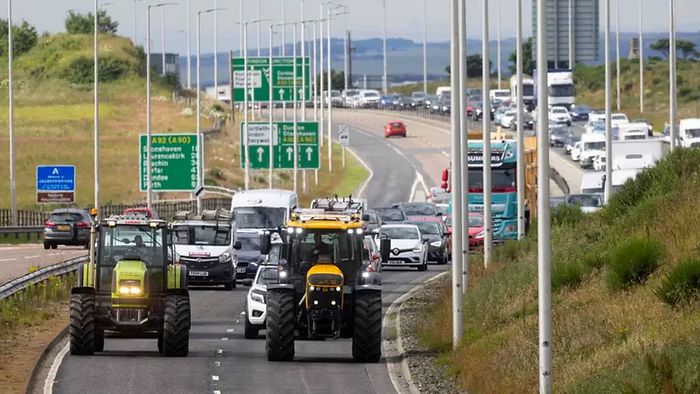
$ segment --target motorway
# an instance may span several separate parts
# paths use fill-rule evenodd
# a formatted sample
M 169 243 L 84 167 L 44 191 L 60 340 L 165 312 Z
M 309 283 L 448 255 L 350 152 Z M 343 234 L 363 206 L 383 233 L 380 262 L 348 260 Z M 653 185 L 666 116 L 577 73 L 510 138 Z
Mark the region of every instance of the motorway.
M 388 375 L 386 359 L 377 364 L 359 364 L 352 361 L 350 340 L 328 341 L 297 341 L 295 361 L 290 363 L 271 363 L 266 360 L 264 335 L 255 340 L 243 339 L 244 305 L 247 288 L 239 287 L 233 291 L 197 289 L 191 291 L 193 324 L 190 336 L 190 353 L 188 357 L 176 359 L 162 357 L 157 351 L 155 339 L 106 338 L 105 352 L 89 357 L 74 357 L 67 354 L 60 364 L 52 389 L 58 393 L 95 392 L 112 393 L 137 392 L 168 393 L 202 392 L 289 393 L 387 393 L 396 391 Z M 370 206 L 386 206 L 396 202 L 425 198 L 425 188 L 434 184 L 434 179 L 428 177 L 447 162 L 440 146 L 422 146 L 419 137 L 385 142 L 375 123 L 347 122 L 353 129 L 352 149 L 373 173 L 361 196 L 368 198 Z M 393 301 L 418 284 L 451 267 L 431 265 L 428 272 L 388 269 L 383 272 L 383 311 L 387 309 Z M 439 157 L 441 162 L 432 162 Z
M 0 246 L 0 284 L 28 273 L 28 270 L 33 267 L 42 267 L 58 263 L 76 257 L 86 255 L 86 251 L 81 247 L 65 246 L 61 246 L 57 249 L 53 249 L 45 250 L 42 244 L 17 244 L 19 245 Z

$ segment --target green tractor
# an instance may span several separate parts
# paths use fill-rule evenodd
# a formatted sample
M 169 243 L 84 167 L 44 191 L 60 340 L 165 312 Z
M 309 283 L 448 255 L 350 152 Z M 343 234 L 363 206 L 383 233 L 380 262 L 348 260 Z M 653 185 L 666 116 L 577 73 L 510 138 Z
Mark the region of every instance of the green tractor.
M 95 226 L 89 262 L 83 264 L 78 271 L 78 285 L 72 289 L 70 304 L 70 351 L 72 355 L 90 355 L 104 350 L 105 332 L 113 332 L 132 337 L 158 338 L 158 350 L 166 356 L 184 356 L 188 355 L 190 322 L 190 301 L 187 286 L 186 266 L 172 263 L 173 252 L 170 232 L 166 223 L 159 220 L 147 220 L 142 217 L 113 217 L 99 221 Z

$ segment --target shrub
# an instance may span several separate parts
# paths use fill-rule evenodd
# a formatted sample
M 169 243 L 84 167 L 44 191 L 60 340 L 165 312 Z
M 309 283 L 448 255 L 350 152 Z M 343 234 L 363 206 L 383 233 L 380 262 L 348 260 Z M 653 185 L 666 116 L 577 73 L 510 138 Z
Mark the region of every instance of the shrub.
M 575 259 L 553 265 L 552 278 L 552 289 L 556 291 L 562 288 L 575 288 L 582 282 L 585 276 L 590 272 L 590 268 L 580 261 Z
M 584 214 L 579 206 L 567 204 L 562 204 L 553 209 L 551 213 L 551 221 L 553 226 L 574 226 L 579 223 L 585 218 L 585 214 Z
M 691 301 L 700 294 L 700 260 L 687 260 L 679 263 L 672 271 L 668 273 L 660 287 L 655 292 L 658 298 L 665 303 L 674 306 L 680 303 Z
M 646 238 L 632 238 L 621 244 L 613 251 L 608 268 L 607 281 L 610 288 L 614 290 L 621 290 L 633 285 L 645 282 L 649 276 L 657 269 L 663 252 L 663 245 L 657 241 Z

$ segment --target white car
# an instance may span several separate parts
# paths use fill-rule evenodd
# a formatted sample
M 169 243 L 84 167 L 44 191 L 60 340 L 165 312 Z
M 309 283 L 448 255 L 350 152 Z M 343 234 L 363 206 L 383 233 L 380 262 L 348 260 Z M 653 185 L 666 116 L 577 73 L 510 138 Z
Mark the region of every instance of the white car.
M 381 97 L 378 91 L 374 90 L 362 90 L 359 95 L 359 101 L 358 106 L 364 108 L 371 107 L 375 107 L 379 102 Z
M 613 113 L 611 116 L 611 127 L 615 127 L 620 125 L 629 123 L 629 120 L 627 116 L 623 113 Z
M 501 118 L 500 123 L 503 128 L 513 128 L 516 124 L 516 120 L 517 112 L 515 111 L 508 110 L 503 114 Z
M 606 167 L 606 157 L 605 153 L 602 153 L 595 157 L 593 161 L 593 167 L 594 171 L 604 171 Z
M 259 330 L 264 329 L 266 322 L 266 315 L 267 285 L 270 283 L 276 283 L 279 278 L 279 271 L 276 265 L 264 265 L 259 267 L 257 273 L 247 296 L 245 308 L 246 313 L 244 327 L 244 338 L 251 339 L 257 338 Z
M 416 225 L 406 224 L 391 224 L 381 226 L 379 231 L 380 235 L 388 237 L 391 241 L 391 251 L 388 261 L 381 263 L 387 266 L 416 267 L 420 271 L 426 271 L 428 267 L 428 246 L 424 241 L 419 229 Z
M 571 155 L 571 159 L 574 161 L 579 161 L 581 157 L 582 149 L 582 143 L 578 140 L 573 146 L 570 153 Z
M 558 106 L 553 106 L 549 111 L 548 119 L 549 117 L 549 122 L 562 124 L 566 124 L 570 126 L 572 121 L 570 114 L 566 107 Z

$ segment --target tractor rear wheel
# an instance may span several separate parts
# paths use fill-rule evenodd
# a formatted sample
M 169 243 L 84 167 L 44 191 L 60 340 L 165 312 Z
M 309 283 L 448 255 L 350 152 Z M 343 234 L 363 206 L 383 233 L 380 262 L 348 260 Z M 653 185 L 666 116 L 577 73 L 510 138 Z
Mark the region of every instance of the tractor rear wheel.
M 295 354 L 294 342 L 295 324 L 295 299 L 293 290 L 268 290 L 266 329 L 266 346 L 267 356 L 269 361 L 292 361 Z
M 98 352 L 103 352 L 104 350 L 105 331 L 102 329 L 98 328 L 96 329 L 95 338 L 95 351 Z
M 70 305 L 70 324 L 69 328 L 70 338 L 70 351 L 71 355 L 93 355 L 96 350 L 96 336 L 95 313 L 95 299 L 94 294 L 85 293 L 71 294 Z
M 167 356 L 183 357 L 188 354 L 189 337 L 190 327 L 190 301 L 188 296 L 178 294 L 176 295 L 169 295 L 165 297 L 164 306 L 163 329 L 163 353 Z
M 375 363 L 379 361 L 381 357 L 382 306 L 381 291 L 372 290 L 368 291 L 355 292 L 354 311 L 354 332 L 352 348 L 353 358 L 356 362 L 362 362 Z

